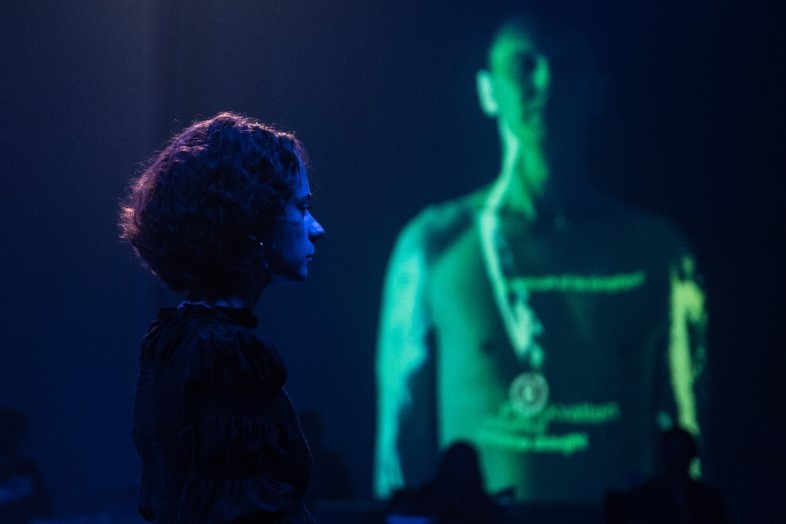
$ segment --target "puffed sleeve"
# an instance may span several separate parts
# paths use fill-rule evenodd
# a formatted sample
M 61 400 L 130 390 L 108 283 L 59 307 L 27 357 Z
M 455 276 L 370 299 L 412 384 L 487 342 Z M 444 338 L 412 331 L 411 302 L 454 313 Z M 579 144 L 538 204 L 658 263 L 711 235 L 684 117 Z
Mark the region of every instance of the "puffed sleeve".
M 206 330 L 197 337 L 187 372 L 183 395 L 186 408 L 180 438 L 187 473 L 180 499 L 178 521 L 185 523 L 227 523 L 231 522 L 280 523 L 310 523 L 315 522 L 301 502 L 310 471 L 311 463 L 309 451 L 290 401 L 283 388 L 286 375 L 286 369 L 274 349 L 258 338 L 240 330 L 233 331 L 220 327 Z

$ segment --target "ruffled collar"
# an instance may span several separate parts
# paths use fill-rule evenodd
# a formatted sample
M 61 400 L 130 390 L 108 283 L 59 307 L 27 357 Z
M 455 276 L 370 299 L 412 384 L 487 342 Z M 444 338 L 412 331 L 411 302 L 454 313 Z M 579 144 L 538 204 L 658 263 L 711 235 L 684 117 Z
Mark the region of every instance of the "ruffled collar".
M 166 308 L 161 309 L 159 315 L 162 320 L 166 319 L 170 319 L 180 315 L 208 318 L 213 317 L 234 323 L 246 328 L 253 329 L 258 326 L 258 320 L 253 311 L 247 308 L 236 308 L 221 306 L 210 305 L 199 303 L 182 302 L 179 306 Z

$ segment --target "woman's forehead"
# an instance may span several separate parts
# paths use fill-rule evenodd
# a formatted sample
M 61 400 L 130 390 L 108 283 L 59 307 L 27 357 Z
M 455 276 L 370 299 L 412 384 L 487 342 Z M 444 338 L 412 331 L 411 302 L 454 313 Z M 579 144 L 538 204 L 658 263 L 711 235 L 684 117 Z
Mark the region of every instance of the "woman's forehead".
M 305 169 L 301 169 L 298 174 L 297 182 L 294 188 L 292 195 L 293 200 L 297 199 L 301 199 L 306 197 L 310 195 L 310 185 L 308 177 Z

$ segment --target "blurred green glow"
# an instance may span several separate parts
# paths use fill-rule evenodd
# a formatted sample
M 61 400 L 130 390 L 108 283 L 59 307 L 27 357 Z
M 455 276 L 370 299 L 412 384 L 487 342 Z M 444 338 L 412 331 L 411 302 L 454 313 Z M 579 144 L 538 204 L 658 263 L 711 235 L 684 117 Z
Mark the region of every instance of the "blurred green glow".
M 496 417 L 487 419 L 483 425 L 492 428 L 504 428 L 512 431 L 543 432 L 547 430 L 550 423 L 587 424 L 603 424 L 617 419 L 620 415 L 620 406 L 614 402 L 595 404 L 586 402 L 573 405 L 567 405 L 553 404 L 548 406 L 538 415 L 531 417 L 522 417 L 510 403 L 506 402 L 500 409 Z
M 512 291 L 527 290 L 531 292 L 558 291 L 564 292 L 569 291 L 583 293 L 597 293 L 601 292 L 612 293 L 627 291 L 644 285 L 646 278 L 646 271 L 637 271 L 632 273 L 611 275 L 612 276 L 593 276 L 572 274 L 558 275 L 550 275 L 538 277 L 518 277 L 509 279 L 509 285 Z
M 526 435 L 513 435 L 501 433 L 487 433 L 484 427 L 477 433 L 479 442 L 518 452 L 545 453 L 556 453 L 566 456 L 574 455 L 574 453 L 587 450 L 589 446 L 589 435 L 585 432 L 577 432 L 558 435 L 537 434 L 532 436 Z

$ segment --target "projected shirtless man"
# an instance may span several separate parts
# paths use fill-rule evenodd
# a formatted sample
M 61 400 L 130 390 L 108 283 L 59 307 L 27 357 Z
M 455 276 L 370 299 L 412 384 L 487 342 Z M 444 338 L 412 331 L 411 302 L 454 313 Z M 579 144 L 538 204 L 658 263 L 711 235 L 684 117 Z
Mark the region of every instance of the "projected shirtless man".
M 704 298 L 694 278 L 694 263 L 684 240 L 667 221 L 631 209 L 593 191 L 549 148 L 551 92 L 561 77 L 537 34 L 521 20 L 504 23 L 492 40 L 485 68 L 476 74 L 480 108 L 497 123 L 501 148 L 500 173 L 490 185 L 460 199 L 428 206 L 403 229 L 391 254 L 384 289 L 377 354 L 378 420 L 375 471 L 375 495 L 387 498 L 396 488 L 418 484 L 432 474 L 438 450 L 457 440 L 469 441 L 478 448 L 488 489 L 494 491 L 512 488 L 518 501 L 599 502 L 606 487 L 626 487 L 631 480 L 651 475 L 659 430 L 676 422 L 699 434 L 697 399 L 703 362 Z

